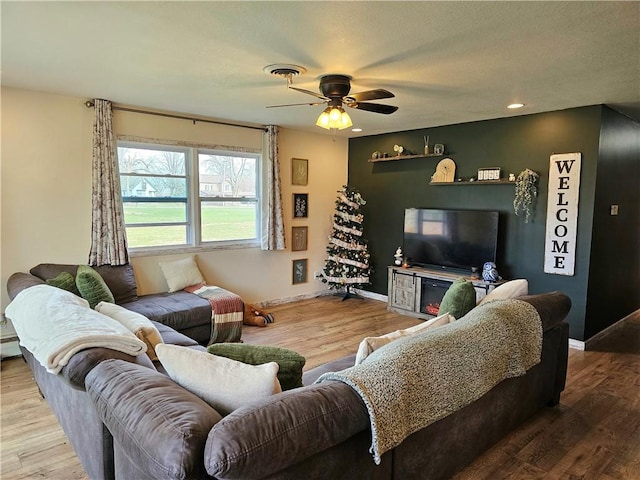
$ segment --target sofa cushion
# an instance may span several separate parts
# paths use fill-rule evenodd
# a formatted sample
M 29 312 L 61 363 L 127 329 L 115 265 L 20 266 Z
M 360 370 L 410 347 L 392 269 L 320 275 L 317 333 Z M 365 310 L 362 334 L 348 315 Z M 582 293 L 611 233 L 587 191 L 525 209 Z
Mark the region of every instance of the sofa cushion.
M 476 294 L 472 283 L 462 278 L 459 278 L 454 281 L 446 292 L 440 304 L 439 314 L 449 313 L 457 319 L 460 319 L 476 306 Z
M 340 382 L 327 382 L 281 393 L 237 410 L 224 418 L 211 429 L 206 444 L 204 461 L 207 472 L 215 478 L 236 479 L 263 478 L 280 471 L 294 464 L 341 443 L 369 427 L 368 415 L 363 403 L 351 387 Z
M 213 425 L 221 419 L 221 415 L 203 401 L 174 382 L 166 376 L 137 365 L 117 360 L 108 360 L 100 364 L 87 375 L 86 381 L 87 391 L 100 416 L 122 451 L 126 452 L 130 461 L 146 471 L 146 478 L 186 479 L 202 477 L 203 452 L 208 434 Z
M 137 286 L 132 265 L 128 264 L 119 266 L 102 265 L 94 268 L 102 277 L 113 294 L 116 304 L 122 304 L 136 300 L 137 296 Z
M 174 329 L 181 331 L 188 328 L 206 325 L 211 329 L 212 309 L 210 303 L 205 299 L 193 294 L 182 291 L 172 293 L 163 293 L 140 296 L 136 301 L 123 304 L 121 305 L 128 309 L 139 313 L 152 320 L 169 326 Z
M 421 323 L 412 327 L 405 329 L 397 330 L 381 336 L 375 337 L 367 337 L 361 341 L 356 355 L 355 366 L 363 362 L 372 352 L 400 338 L 406 337 L 417 334 L 429 329 L 448 324 L 456 319 L 448 313 L 444 314 Z
M 133 301 L 137 296 L 137 289 L 132 266 L 128 264 L 120 266 L 115 266 L 105 265 L 94 268 L 100 274 L 114 296 L 115 303 L 121 304 Z M 43 280 L 53 278 L 63 271 L 69 273 L 75 277 L 77 272 L 78 265 L 44 263 L 33 267 L 30 271 L 31 274 Z
M 79 265 L 76 276 L 76 284 L 82 297 L 89 302 L 89 306 L 93 309 L 96 305 L 102 301 L 113 303 L 115 300 L 111 292 L 99 273 L 89 266 L 87 265 Z
M 153 323 L 147 318 L 142 315 L 115 304 L 107 302 L 100 302 L 95 306 L 95 310 L 119 322 L 129 330 L 147 345 L 147 354 L 151 360 L 157 360 L 157 356 L 155 350 L 156 344 L 163 343 L 163 339 Z
M 46 280 L 46 283 L 49 285 L 66 290 L 80 297 L 80 293 L 77 287 L 75 279 L 73 275 L 68 272 L 63 272 L 59 273 L 56 277 Z
M 274 346 L 256 345 L 252 345 L 241 343 L 219 343 L 210 345 L 207 349 L 209 353 L 253 365 L 258 365 L 270 362 L 276 362 L 279 366 L 277 377 L 283 391 L 288 390 L 302 386 L 302 371 L 307 359 L 293 350 Z
M 206 283 L 198 267 L 194 255 L 188 257 L 176 260 L 164 262 L 158 262 L 167 283 L 169 292 L 175 292 L 190 286 Z
M 274 362 L 254 366 L 180 346 L 161 344 L 156 347 L 157 355 L 163 366 L 174 381 L 204 400 L 222 414 L 226 414 L 250 402 L 261 399 L 280 392 L 281 388 L 277 378 L 278 364 Z
M 528 281 L 525 279 L 515 279 L 498 286 L 490 292 L 477 303 L 480 305 L 495 300 L 516 298 L 528 294 Z

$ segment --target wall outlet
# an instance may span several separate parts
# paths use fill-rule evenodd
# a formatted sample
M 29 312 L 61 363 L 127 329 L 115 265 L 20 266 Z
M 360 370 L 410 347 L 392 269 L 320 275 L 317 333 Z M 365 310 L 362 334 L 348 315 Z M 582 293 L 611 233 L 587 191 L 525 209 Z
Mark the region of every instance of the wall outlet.
M 611 216 L 615 216 L 618 215 L 619 209 L 619 205 L 615 204 L 612 204 L 610 207 L 610 214 Z

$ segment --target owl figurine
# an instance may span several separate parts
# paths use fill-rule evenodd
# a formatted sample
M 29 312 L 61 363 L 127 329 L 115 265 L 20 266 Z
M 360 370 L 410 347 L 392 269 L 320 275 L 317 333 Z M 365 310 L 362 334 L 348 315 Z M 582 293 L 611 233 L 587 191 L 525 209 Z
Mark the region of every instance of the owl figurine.
M 495 263 L 491 262 L 486 262 L 483 266 L 482 276 L 485 282 L 495 282 L 501 279 L 497 270 Z

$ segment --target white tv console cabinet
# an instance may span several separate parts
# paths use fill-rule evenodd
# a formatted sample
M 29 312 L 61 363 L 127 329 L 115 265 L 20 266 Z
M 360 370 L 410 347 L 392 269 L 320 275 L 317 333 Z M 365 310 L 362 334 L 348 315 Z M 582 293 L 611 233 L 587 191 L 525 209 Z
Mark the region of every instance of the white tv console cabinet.
M 476 302 L 497 286 L 505 282 L 501 281 L 491 283 L 480 279 L 473 279 L 461 273 L 416 267 L 405 268 L 398 266 L 388 266 L 388 310 L 403 314 L 425 319 L 431 318 L 437 314 L 437 309 L 447 289 L 457 278 L 464 278 L 472 282 L 476 292 Z

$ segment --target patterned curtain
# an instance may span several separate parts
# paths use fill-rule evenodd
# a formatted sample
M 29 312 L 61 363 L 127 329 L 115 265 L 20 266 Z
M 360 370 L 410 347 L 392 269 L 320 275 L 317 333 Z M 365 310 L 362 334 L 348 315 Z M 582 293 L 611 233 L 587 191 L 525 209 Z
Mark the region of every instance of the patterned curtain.
M 280 165 L 278 156 L 277 133 L 277 126 L 269 125 L 265 135 L 266 144 L 265 148 L 266 154 L 265 164 L 266 176 L 265 195 L 263 203 L 262 228 L 262 250 L 285 250 L 285 239 L 280 174 Z
M 112 106 L 110 101 L 95 99 L 95 115 L 93 129 L 92 197 L 92 219 L 91 248 L 89 256 L 89 265 L 98 266 L 107 264 L 112 265 L 123 265 L 128 263 L 128 256 L 123 207 L 121 197 L 120 180 L 115 138 L 112 126 Z

